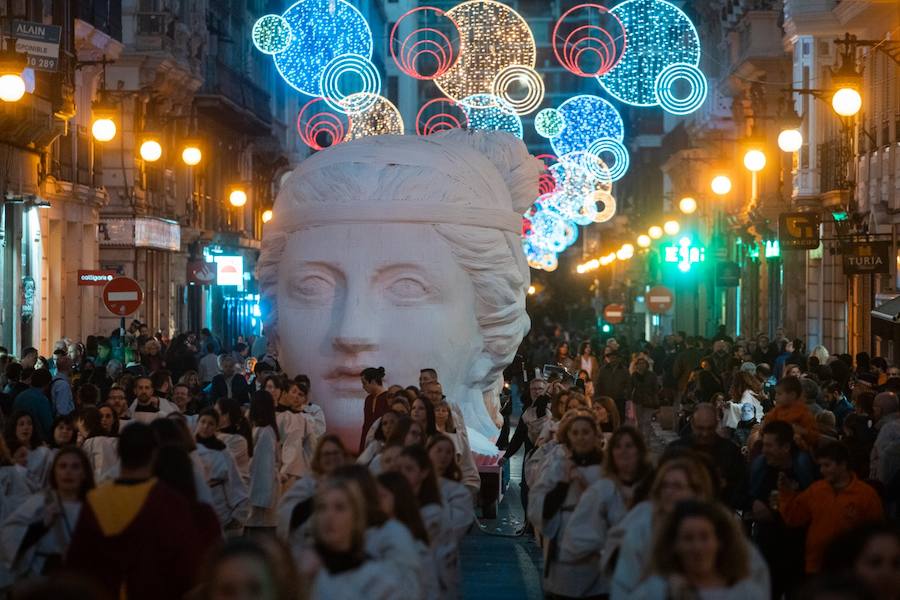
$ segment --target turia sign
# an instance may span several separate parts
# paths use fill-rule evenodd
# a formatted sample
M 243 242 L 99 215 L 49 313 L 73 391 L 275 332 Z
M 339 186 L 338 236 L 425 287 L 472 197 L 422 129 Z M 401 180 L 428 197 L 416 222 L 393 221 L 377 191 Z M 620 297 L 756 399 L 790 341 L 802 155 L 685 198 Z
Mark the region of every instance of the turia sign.
M 890 273 L 891 258 L 891 241 L 870 241 L 868 242 L 850 242 L 842 246 L 842 254 L 844 275 L 885 274 Z

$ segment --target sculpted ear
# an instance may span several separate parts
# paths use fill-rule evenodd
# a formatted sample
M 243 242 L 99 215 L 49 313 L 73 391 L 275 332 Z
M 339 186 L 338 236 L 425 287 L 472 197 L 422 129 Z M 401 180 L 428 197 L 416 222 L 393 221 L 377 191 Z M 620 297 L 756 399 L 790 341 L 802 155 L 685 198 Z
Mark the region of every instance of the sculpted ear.
M 469 387 L 484 390 L 489 388 L 494 383 L 496 367 L 494 361 L 486 351 L 481 351 L 473 362 L 469 369 L 466 382 Z

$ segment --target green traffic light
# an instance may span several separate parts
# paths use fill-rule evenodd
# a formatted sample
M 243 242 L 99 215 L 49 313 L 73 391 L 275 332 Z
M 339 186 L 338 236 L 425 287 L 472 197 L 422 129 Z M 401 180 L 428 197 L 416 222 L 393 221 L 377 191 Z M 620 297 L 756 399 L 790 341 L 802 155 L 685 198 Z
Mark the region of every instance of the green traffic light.
M 608 324 L 604 323 L 601 328 L 602 333 L 609 333 L 612 331 L 612 327 Z
M 835 222 L 845 221 L 849 219 L 849 215 L 847 211 L 833 211 L 832 216 Z

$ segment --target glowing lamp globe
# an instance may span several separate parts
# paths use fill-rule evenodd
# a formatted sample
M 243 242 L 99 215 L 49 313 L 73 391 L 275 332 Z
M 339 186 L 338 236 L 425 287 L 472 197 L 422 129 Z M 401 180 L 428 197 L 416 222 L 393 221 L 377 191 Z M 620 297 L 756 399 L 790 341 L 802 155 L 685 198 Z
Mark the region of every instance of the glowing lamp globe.
M 729 177 L 722 175 L 718 175 L 713 178 L 711 182 L 711 188 L 714 194 L 722 196 L 729 193 L 732 188 L 732 183 Z
M 199 147 L 192 145 L 187 145 L 182 152 L 182 159 L 185 164 L 189 166 L 194 166 L 200 163 L 202 159 L 202 152 Z
M 849 87 L 843 87 L 836 92 L 832 98 L 832 105 L 834 112 L 843 117 L 851 117 L 857 114 L 860 110 L 862 106 L 862 99 L 860 94 L 856 89 Z
M 664 232 L 669 236 L 673 236 L 679 233 L 680 229 L 680 224 L 674 220 L 670 220 L 665 223 L 663 227 Z
M 229 196 L 229 202 L 232 206 L 237 208 L 241 207 L 245 205 L 247 201 L 247 194 L 242 190 L 238 189 L 232 191 Z
M 112 140 L 116 136 L 117 130 L 116 123 L 110 118 L 105 117 L 94 120 L 91 129 L 93 137 L 100 142 L 107 142 Z
M 154 162 L 160 159 L 162 152 L 162 148 L 158 141 L 154 140 L 146 140 L 141 144 L 139 152 L 142 159 L 148 162 Z
M 663 229 L 658 226 L 651 226 L 648 230 L 648 234 L 650 238 L 655 239 L 660 239 L 663 234 Z
M 528 295 L 534 295 L 536 292 L 536 288 L 534 285 L 530 285 L 528 289 Z
M 26 89 L 25 82 L 19 73 L 6 73 L 0 76 L 0 100 L 7 102 L 15 102 L 19 100 L 24 96 Z
M 694 198 L 690 197 L 684 197 L 679 202 L 679 210 L 684 214 L 692 214 L 697 210 L 698 206 L 697 202 Z
M 627 260 L 633 257 L 635 250 L 633 245 L 627 243 L 622 245 L 620 249 L 617 251 L 616 255 L 619 260 Z
M 799 151 L 803 143 L 803 137 L 800 131 L 796 129 L 786 129 L 781 131 L 778 137 L 778 146 L 783 152 L 792 153 Z
M 753 149 L 746 152 L 743 159 L 744 166 L 751 172 L 759 172 L 765 168 L 767 160 L 765 155 L 761 150 Z
M 261 219 L 264 224 L 269 222 L 272 220 L 273 216 L 273 211 L 270 209 L 264 210 L 261 216 Z
M 640 248 L 646 248 L 650 246 L 652 242 L 651 238 L 647 234 L 642 234 L 637 237 L 637 243 Z

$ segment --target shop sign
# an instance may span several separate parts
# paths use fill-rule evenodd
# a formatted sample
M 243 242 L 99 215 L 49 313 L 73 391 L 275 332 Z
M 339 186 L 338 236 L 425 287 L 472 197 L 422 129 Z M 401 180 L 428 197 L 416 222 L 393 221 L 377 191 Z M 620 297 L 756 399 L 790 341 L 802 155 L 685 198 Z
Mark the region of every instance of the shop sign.
M 781 250 L 812 250 L 818 248 L 820 244 L 820 214 L 813 212 L 788 212 L 779 215 L 778 239 Z
M 202 260 L 192 260 L 187 263 L 187 272 L 186 279 L 189 284 L 200 285 L 209 285 L 215 282 L 217 276 L 215 264 Z
M 101 246 L 118 246 L 159 249 L 178 252 L 181 248 L 181 229 L 177 222 L 165 219 L 150 217 L 139 217 L 135 218 L 108 219 L 100 224 L 99 232 Z
M 243 256 L 239 255 L 233 255 L 229 256 L 223 255 L 214 257 L 216 268 L 216 283 L 220 286 L 237 286 L 239 291 L 243 289 L 244 277 Z
M 13 20 L 11 34 L 16 40 L 15 52 L 27 55 L 28 66 L 36 70 L 49 71 L 57 71 L 61 33 L 61 26 L 20 20 Z
M 77 284 L 80 286 L 104 286 L 118 274 L 114 271 L 102 270 L 77 270 Z
M 741 270 L 739 265 L 732 261 L 723 261 L 716 264 L 716 287 L 739 287 L 741 276 Z
M 868 274 L 886 274 L 890 272 L 891 241 L 871 241 L 869 242 L 853 242 L 844 244 L 841 249 L 844 275 Z

